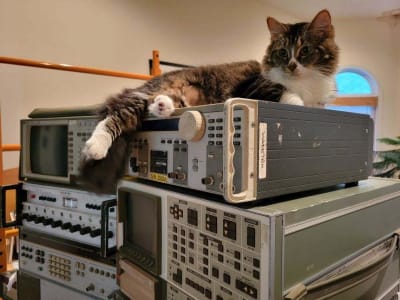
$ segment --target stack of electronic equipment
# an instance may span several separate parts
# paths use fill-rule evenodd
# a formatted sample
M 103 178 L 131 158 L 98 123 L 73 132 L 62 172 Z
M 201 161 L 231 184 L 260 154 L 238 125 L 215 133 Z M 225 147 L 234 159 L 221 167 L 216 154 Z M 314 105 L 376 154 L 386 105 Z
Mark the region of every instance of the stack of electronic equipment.
M 117 256 L 118 283 L 124 296 L 131 299 L 161 299 L 182 300 L 193 299 L 234 300 L 255 299 L 261 300 L 294 299 L 394 299 L 399 291 L 400 272 L 398 238 L 400 225 L 400 182 L 395 180 L 368 178 L 372 165 L 373 123 L 369 116 L 336 111 L 287 105 L 265 101 L 241 99 L 229 99 L 225 103 L 179 110 L 173 116 L 161 119 L 149 118 L 143 122 L 141 131 L 134 134 L 126 178 L 120 181 L 117 190 L 118 223 Z
M 42 300 L 47 299 L 113 299 L 115 291 L 119 289 L 116 280 L 116 195 L 98 195 L 78 188 L 73 183 L 78 171 L 81 149 L 98 121 L 93 110 L 53 110 L 39 109 L 33 111 L 26 120 L 21 120 L 21 141 L 20 174 L 22 194 L 22 212 L 20 216 L 22 223 L 20 235 L 18 284 L 18 299 Z
M 82 147 L 98 122 L 94 110 L 35 110 L 28 120 L 21 120 L 21 172 L 23 199 L 18 290 L 20 299 L 69 299 L 106 298 L 152 300 L 182 300 L 193 299 L 234 300 L 255 299 L 261 300 L 292 299 L 392 299 L 399 291 L 400 272 L 398 238 L 400 225 L 400 183 L 396 180 L 368 178 L 372 165 L 373 123 L 369 116 L 335 111 L 244 99 L 229 99 L 225 103 L 177 110 L 173 116 L 166 118 L 147 118 L 133 137 L 126 177 L 119 182 L 115 195 L 96 195 L 75 186 Z

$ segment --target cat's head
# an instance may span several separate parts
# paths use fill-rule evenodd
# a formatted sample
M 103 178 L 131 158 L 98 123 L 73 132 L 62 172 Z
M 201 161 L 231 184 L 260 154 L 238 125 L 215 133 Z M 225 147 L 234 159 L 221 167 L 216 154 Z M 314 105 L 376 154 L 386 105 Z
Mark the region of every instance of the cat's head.
M 266 18 L 271 37 L 271 41 L 263 61 L 263 67 L 268 77 L 280 77 L 284 79 L 290 80 L 291 78 L 304 77 L 309 74 L 318 73 L 327 76 L 333 75 L 336 71 L 338 63 L 338 47 L 334 40 L 334 29 L 331 23 L 331 18 L 330 13 L 326 10 L 321 10 L 310 23 L 306 23 L 284 24 L 271 17 Z

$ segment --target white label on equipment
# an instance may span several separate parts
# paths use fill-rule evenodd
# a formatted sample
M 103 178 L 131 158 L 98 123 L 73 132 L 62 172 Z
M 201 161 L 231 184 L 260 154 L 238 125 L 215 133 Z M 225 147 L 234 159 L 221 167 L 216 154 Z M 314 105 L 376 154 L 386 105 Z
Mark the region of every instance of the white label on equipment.
M 267 123 L 259 123 L 259 163 L 258 178 L 261 179 L 265 179 L 267 176 Z

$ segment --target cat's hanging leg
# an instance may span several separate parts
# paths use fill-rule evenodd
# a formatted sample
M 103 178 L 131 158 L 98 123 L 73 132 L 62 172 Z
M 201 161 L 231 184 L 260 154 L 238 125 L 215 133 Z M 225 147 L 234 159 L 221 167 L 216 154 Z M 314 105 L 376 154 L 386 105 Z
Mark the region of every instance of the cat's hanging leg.
M 105 103 L 100 113 L 103 117 L 103 118 L 97 125 L 91 136 L 86 142 L 82 154 L 83 160 L 99 160 L 105 158 L 114 140 L 124 132 L 128 132 L 136 130 L 141 123 L 147 107 L 148 101 L 148 95 L 133 89 L 127 89 L 115 96 L 110 97 Z

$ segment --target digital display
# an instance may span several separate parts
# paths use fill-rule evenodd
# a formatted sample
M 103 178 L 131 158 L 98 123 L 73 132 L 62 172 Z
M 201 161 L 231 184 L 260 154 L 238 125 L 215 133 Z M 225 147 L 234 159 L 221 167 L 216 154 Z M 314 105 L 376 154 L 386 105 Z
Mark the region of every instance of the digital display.
M 119 187 L 117 193 L 118 205 L 117 203 L 118 215 L 118 223 L 124 227 L 119 227 L 118 238 L 118 244 L 120 244 L 119 251 L 119 256 L 130 261 L 156 276 L 160 275 L 161 269 L 161 239 L 162 235 L 161 230 L 161 197 L 156 195 L 125 187 Z
M 30 133 L 30 157 L 31 171 L 36 174 L 63 177 L 67 177 L 68 173 L 68 125 L 39 125 L 37 126 L 32 126 Z
M 154 257 L 157 253 L 157 244 L 158 230 L 157 226 L 159 219 L 158 201 L 156 197 L 140 193 L 131 192 L 126 201 L 126 212 L 127 214 L 125 230 L 125 241 L 148 252 Z

